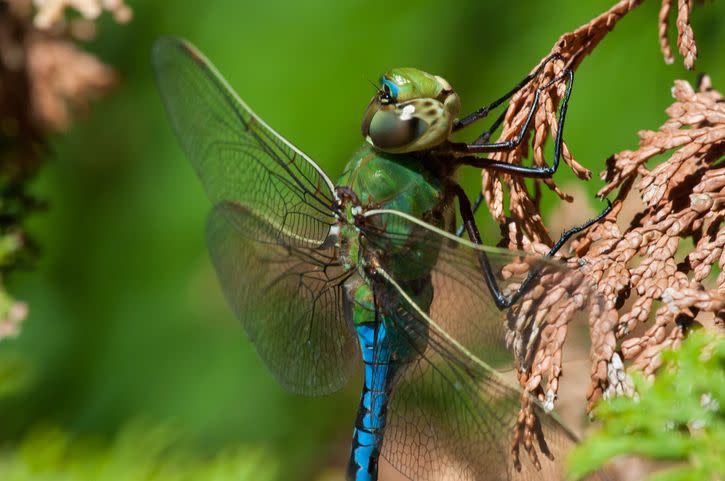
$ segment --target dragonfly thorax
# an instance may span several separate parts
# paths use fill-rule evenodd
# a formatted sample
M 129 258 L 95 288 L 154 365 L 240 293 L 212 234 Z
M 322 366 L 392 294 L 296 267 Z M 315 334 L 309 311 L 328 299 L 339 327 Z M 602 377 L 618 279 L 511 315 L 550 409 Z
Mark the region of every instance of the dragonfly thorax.
M 380 88 L 366 109 L 362 125 L 362 133 L 367 142 L 379 150 L 392 153 L 404 153 L 430 149 L 444 142 L 450 134 L 455 119 L 460 110 L 460 98 L 445 79 L 414 68 L 397 68 L 387 72 L 380 78 Z
M 416 279 L 425 276 L 435 258 L 434 252 L 429 252 L 430 242 L 420 247 L 412 225 L 406 222 L 400 223 L 389 217 L 368 214 L 381 209 L 389 209 L 407 213 L 439 228 L 448 229 L 452 223 L 450 204 L 451 195 L 450 188 L 451 182 L 444 171 L 436 169 L 436 164 L 426 161 L 425 154 L 392 154 L 381 152 L 366 144 L 353 157 L 338 180 L 336 191 L 340 201 L 338 218 L 341 225 L 340 230 L 349 234 L 341 234 L 340 250 L 341 260 L 345 267 L 356 267 L 363 277 L 374 275 L 376 262 L 387 266 L 389 273 L 406 280 Z M 402 259 L 413 252 L 421 254 L 414 267 Z M 368 244 L 371 232 L 378 239 Z
M 340 260 L 342 265 L 345 270 L 351 270 L 355 268 L 359 265 L 359 257 L 360 253 L 358 237 L 359 235 L 354 226 L 348 223 L 340 223 L 340 231 L 338 244 Z

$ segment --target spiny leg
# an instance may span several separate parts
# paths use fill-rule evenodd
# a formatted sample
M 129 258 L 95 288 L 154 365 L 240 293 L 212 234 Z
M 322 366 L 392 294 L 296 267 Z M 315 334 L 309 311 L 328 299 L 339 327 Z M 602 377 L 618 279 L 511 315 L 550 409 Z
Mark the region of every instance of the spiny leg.
M 573 227 L 564 232 L 556 243 L 555 243 L 547 254 L 547 257 L 551 257 L 573 236 L 585 230 L 602 219 L 612 211 L 612 204 L 609 199 L 605 199 L 608 205 L 595 217 L 587 221 L 582 225 Z
M 506 110 L 504 110 L 494 122 L 489 129 L 483 132 L 473 143 L 478 145 L 479 144 L 486 144 L 494 132 L 498 129 L 503 122 L 506 114 Z
M 573 69 L 567 68 L 563 73 L 546 84 L 536 89 L 531 107 L 523 124 L 518 134 L 512 139 L 502 142 L 477 144 L 453 143 L 447 144 L 448 150 L 452 152 L 467 153 L 475 153 L 494 152 L 510 150 L 520 145 L 538 107 L 539 100 L 541 93 L 552 85 L 566 78 L 567 84 L 564 97 L 562 99 L 559 116 L 558 125 L 559 128 L 563 127 L 563 122 L 565 117 L 573 83 Z M 559 130 L 557 133 L 557 141 L 561 136 Z
M 471 211 L 472 215 L 475 214 L 482 203 L 484 199 L 484 196 L 482 192 L 479 192 L 473 204 Z M 464 221 L 457 229 L 455 235 L 461 238 L 466 229 L 466 225 Z M 469 233 L 469 238 L 471 237 Z M 470 200 L 469 203 L 470 206 Z
M 537 90 L 534 101 L 536 103 L 542 89 L 566 76 L 568 77 L 566 91 L 561 103 L 554 147 L 554 159 L 551 166 L 524 166 L 496 160 L 469 155 L 460 156 L 455 154 L 466 153 L 475 153 L 510 150 L 518 146 L 521 142 L 529 125 L 535 111 L 536 105 L 533 105 L 518 135 L 513 139 L 503 142 L 488 144 L 470 144 L 448 143 L 438 152 L 442 154 L 456 155 L 456 160 L 459 164 L 499 171 L 503 173 L 533 178 L 550 178 L 556 171 L 559 164 L 563 142 L 563 131 L 573 80 L 573 72 L 567 68 L 562 77 L 558 77 L 545 86 Z
M 607 206 L 595 217 L 578 226 L 573 227 L 564 232 L 556 243 L 552 247 L 545 257 L 553 257 L 568 240 L 573 236 L 587 229 L 610 213 L 612 209 L 612 203 L 606 198 Z M 538 276 L 539 270 L 534 268 L 528 275 L 518 288 L 510 297 L 508 301 L 510 306 L 517 302 L 527 291 L 536 277 Z
M 562 58 L 557 52 L 548 57 L 538 66 L 536 70 L 528 75 L 523 79 L 513 88 L 501 97 L 490 104 L 475 111 L 461 119 L 457 119 L 454 123 L 452 131 L 455 132 L 472 124 L 481 119 L 485 118 L 491 110 L 495 109 L 519 91 L 540 74 L 543 69 L 550 61 Z M 495 131 L 495 128 L 488 130 Z
M 507 302 L 507 298 L 501 291 L 496 280 L 487 255 L 485 252 L 479 250 L 478 257 L 479 264 L 482 270 L 483 278 L 496 305 L 500 310 L 511 306 Z M 470 241 L 476 244 L 482 245 L 480 234 L 474 218 L 469 199 L 467 197 L 464 190 L 457 184 L 455 188 L 459 203 L 459 208 L 463 221 L 463 225 L 468 233 Z
M 515 292 L 507 297 L 501 292 L 487 256 L 485 252 L 479 250 L 478 257 L 479 263 L 481 267 L 484 280 L 497 307 L 502 310 L 508 308 L 517 302 L 528 289 L 538 274 L 538 269 L 531 271 Z M 459 200 L 459 207 L 464 226 L 472 243 L 483 245 L 473 214 L 470 202 L 460 185 L 454 189 Z M 607 207 L 594 218 L 589 220 L 583 224 L 567 230 L 547 253 L 546 257 L 552 257 L 572 236 L 585 230 L 608 214 L 612 208 L 612 204 L 607 199 Z
M 548 57 L 540 64 L 536 70 L 527 76 L 512 89 L 503 96 L 487 106 L 481 108 L 462 119 L 455 121 L 452 132 L 462 129 L 487 116 L 490 111 L 496 108 L 511 97 L 529 83 L 540 74 L 543 69 L 550 61 L 562 58 L 557 52 Z M 507 109 L 504 109 L 492 125 L 477 138 L 472 145 L 486 145 L 493 133 L 498 129 L 505 119 Z M 532 107 L 532 111 L 534 110 L 538 100 L 538 89 Z M 474 204 L 474 212 L 477 211 L 480 200 Z M 551 85 L 551 81 L 547 86 Z
M 542 167 L 531 167 L 521 166 L 491 159 L 470 156 L 458 157 L 457 160 L 462 164 L 482 168 L 486 168 L 500 172 L 532 178 L 550 178 L 558 168 L 563 140 L 563 133 L 564 123 L 573 81 L 573 72 L 568 68 L 567 71 L 571 76 L 568 82 L 566 92 L 560 110 L 554 149 L 554 160 L 552 166 Z M 502 145 L 512 141 L 495 144 L 489 144 L 485 143 L 502 120 L 504 113 L 497 120 L 492 127 L 471 145 L 489 146 L 494 145 Z M 538 88 L 534 102 L 520 133 L 515 140 L 519 140 L 515 145 L 519 145 L 527 128 L 535 108 L 539 93 Z M 473 213 L 477 212 L 484 198 L 483 193 L 479 193 L 473 205 Z M 460 237 L 466 226 L 460 225 L 455 233 Z M 542 88 L 548 86 L 562 77 L 557 77 Z

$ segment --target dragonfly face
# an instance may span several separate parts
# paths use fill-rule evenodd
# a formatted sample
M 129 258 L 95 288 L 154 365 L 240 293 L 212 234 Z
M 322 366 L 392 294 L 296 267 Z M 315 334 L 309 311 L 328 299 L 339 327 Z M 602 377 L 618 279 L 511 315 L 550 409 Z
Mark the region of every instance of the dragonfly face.
M 380 78 L 380 87 L 365 111 L 362 126 L 363 137 L 374 147 L 384 152 L 395 153 L 413 152 L 433 148 L 447 139 L 460 108 L 460 99 L 446 80 L 414 68 L 397 68 L 387 72 Z

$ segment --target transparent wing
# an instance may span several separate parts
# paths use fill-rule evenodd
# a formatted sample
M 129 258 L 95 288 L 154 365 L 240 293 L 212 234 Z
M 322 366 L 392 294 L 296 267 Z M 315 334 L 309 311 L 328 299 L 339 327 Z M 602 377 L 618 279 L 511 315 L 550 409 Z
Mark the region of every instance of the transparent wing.
M 556 315 L 558 303 L 517 305 L 505 313 L 497 309 L 483 280 L 478 253 L 484 250 L 503 291 L 512 291 L 530 270 L 536 270 L 542 278 L 553 278 L 575 291 L 582 277 L 558 264 L 496 249 L 475 246 L 398 212 L 379 211 L 369 214 L 365 236 L 380 262 L 382 281 L 394 295 L 378 295 L 384 303 L 380 308 L 388 311 L 395 310 L 395 333 L 418 353 L 402 363 L 390 402 L 383 454 L 394 467 L 413 480 L 440 480 L 472 481 L 481 479 L 540 480 L 562 479 L 565 455 L 575 443 L 575 437 L 553 416 L 546 413 L 535 400 L 525 395 L 513 379 L 507 379 L 494 368 L 509 365 L 511 356 L 506 355 L 505 333 L 509 322 L 518 322 L 525 313 L 538 317 L 523 337 L 527 342 L 536 342 L 536 331 L 546 320 L 542 313 Z M 419 306 L 407 286 L 420 284 L 406 277 L 407 272 L 427 272 L 433 289 L 431 306 Z M 517 436 L 520 450 L 512 449 Z M 527 445 L 533 448 L 531 456 L 525 451 Z M 566 303 L 568 298 L 561 296 L 559 301 Z M 520 418 L 522 412 L 529 416 Z
M 323 243 L 334 220 L 331 212 L 333 184 L 315 163 L 269 127 L 244 104 L 208 60 L 188 42 L 172 37 L 161 37 L 155 44 L 152 53 L 152 62 L 163 101 L 174 129 L 185 152 L 199 176 L 212 203 L 237 202 L 284 234 L 289 241 L 297 245 L 316 246 Z
M 349 377 L 357 345 L 343 317 L 340 282 L 346 275 L 326 242 L 335 218 L 331 212 L 333 184 L 315 163 L 271 129 L 240 100 L 210 62 L 190 44 L 180 39 L 165 37 L 157 41 L 151 54 L 159 90 L 176 134 L 214 206 L 207 223 L 207 243 L 225 296 L 267 365 L 283 386 L 294 393 L 321 394 L 337 390 Z
M 518 360 L 526 368 L 525 349 L 536 341 L 539 331 L 532 326 L 521 326 L 521 322 L 537 322 L 540 328 L 547 319 L 555 316 L 557 306 L 550 299 L 545 305 L 522 302 L 503 312 L 496 306 L 484 278 L 479 256 L 484 253 L 502 293 L 511 294 L 516 290 L 529 272 L 537 271 L 541 277 L 561 290 L 559 298 L 575 290 L 579 295 L 589 290 L 582 285 L 584 278 L 580 272 L 568 269 L 563 264 L 545 258 L 526 255 L 504 249 L 475 245 L 402 212 L 390 210 L 377 210 L 366 213 L 365 237 L 374 256 L 389 275 L 405 288 L 406 280 L 415 280 L 423 276 L 430 276 L 434 290 L 433 303 L 425 311 L 449 334 L 475 355 L 492 367 L 499 369 L 510 369 L 514 360 L 507 344 L 514 344 L 514 351 L 521 355 Z M 587 299 L 577 298 L 577 307 L 585 304 Z M 540 281 L 531 286 L 539 290 L 543 287 Z M 538 316 L 527 319 L 527 315 Z
M 239 204 L 223 203 L 217 205 L 210 214 L 207 223 L 207 242 L 214 266 L 227 299 L 265 363 L 283 386 L 290 391 L 307 395 L 325 394 L 339 389 L 348 379 L 359 354 L 351 329 L 344 320 L 342 308 L 343 293 L 342 284 L 349 275 L 338 263 L 334 250 L 330 248 L 312 248 L 286 243 L 275 228 Z

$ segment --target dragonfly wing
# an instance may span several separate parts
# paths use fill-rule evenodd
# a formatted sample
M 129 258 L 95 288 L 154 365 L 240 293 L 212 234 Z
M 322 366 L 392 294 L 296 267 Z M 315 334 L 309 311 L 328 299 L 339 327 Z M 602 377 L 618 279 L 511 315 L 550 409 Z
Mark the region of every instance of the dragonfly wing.
M 316 395 L 337 391 L 348 379 L 356 360 L 358 347 L 342 312 L 342 284 L 349 275 L 339 264 L 332 248 L 310 248 L 282 242 L 275 228 L 239 204 L 223 203 L 216 206 L 209 215 L 207 226 L 207 242 L 212 259 L 226 297 L 260 355 L 280 383 L 289 391 L 307 395 Z
M 152 50 L 152 60 L 159 90 L 177 136 L 213 203 L 235 201 L 286 235 L 288 241 L 299 245 L 316 246 L 324 242 L 334 221 L 331 209 L 334 187 L 331 181 L 314 162 L 264 123 L 236 94 L 209 61 L 189 43 L 173 37 L 161 37 Z
M 357 345 L 343 317 L 340 280 L 345 274 L 326 241 L 335 222 L 331 207 L 333 203 L 333 183 L 313 161 L 271 129 L 244 104 L 208 60 L 190 44 L 177 38 L 165 37 L 157 41 L 152 52 L 152 61 L 161 95 L 175 132 L 214 206 L 207 223 L 207 242 L 217 274 L 228 301 L 269 368 L 289 391 L 305 394 L 324 394 L 338 389 L 349 377 Z
M 553 463 L 540 454 L 541 471 L 532 465 L 525 452 L 520 455 L 522 463 L 520 472 L 514 466 L 514 458 L 511 446 L 521 405 L 521 391 L 504 380 L 495 370 L 467 361 L 466 356 L 443 340 L 436 339 L 436 347 L 420 353 L 420 357 L 402 369 L 390 400 L 388 421 L 382 454 L 394 467 L 413 480 L 432 481 L 441 479 L 461 481 L 473 481 L 483 479 L 541 481 L 564 479 L 561 465 L 565 455 L 574 445 L 574 438 L 554 419 L 544 413 L 538 405 L 534 407 L 548 451 L 553 457 Z
M 537 342 L 542 328 L 562 314 L 561 309 L 582 310 L 594 300 L 595 291 L 587 283 L 583 273 L 554 260 L 499 248 L 476 245 L 400 211 L 382 210 L 367 211 L 364 235 L 378 262 L 391 277 L 405 287 L 405 278 L 413 272 L 430 276 L 434 293 L 431 305 L 424 310 L 443 330 L 479 359 L 495 369 L 510 369 L 514 361 L 510 346 L 516 354 L 518 364 L 526 368 L 528 349 Z M 516 290 L 530 272 L 538 272 L 537 280 L 530 287 L 531 296 L 524 296 L 509 309 L 501 310 L 496 305 L 485 280 L 480 262 L 480 254 L 485 254 L 500 291 L 508 296 Z M 542 302 L 543 294 L 548 295 L 546 302 Z M 534 295 L 538 296 L 538 302 L 531 301 Z
M 564 455 L 575 445 L 575 438 L 553 415 L 545 413 L 536 400 L 524 394 L 514 379 L 508 380 L 495 369 L 510 365 L 511 356 L 506 354 L 507 312 L 522 313 L 524 306 L 513 306 L 512 310 L 502 312 L 495 305 L 483 279 L 479 262 L 479 252 L 484 251 L 503 290 L 513 290 L 521 280 L 520 276 L 505 274 L 504 266 L 524 266 L 539 272 L 541 276 L 556 275 L 565 283 L 570 272 L 569 289 L 577 288 L 572 283 L 582 278 L 561 265 L 497 249 L 476 246 L 394 210 L 371 212 L 369 224 L 379 228 L 366 229 L 365 235 L 372 247 L 390 254 L 390 259 L 379 255 L 381 280 L 399 295 L 391 297 L 396 310 L 396 335 L 417 351 L 401 368 L 391 397 L 383 453 L 390 463 L 411 479 L 471 481 L 480 479 L 537 480 L 563 479 Z M 522 401 L 529 405 L 538 423 L 532 432 L 543 434 L 541 444 L 537 438 L 533 443 L 541 466 L 540 470 L 521 446 L 520 456 L 514 456 L 512 448 Z M 425 271 L 429 268 L 433 294 L 431 306 L 419 306 L 405 286 L 415 283 L 397 280 L 410 270 Z M 525 306 L 534 315 L 557 312 L 555 306 Z M 404 233 L 406 246 L 415 246 L 403 252 L 389 247 L 401 242 L 391 232 Z M 536 342 L 534 335 L 530 332 L 527 341 Z M 516 457 L 520 460 L 520 470 L 515 467 Z

